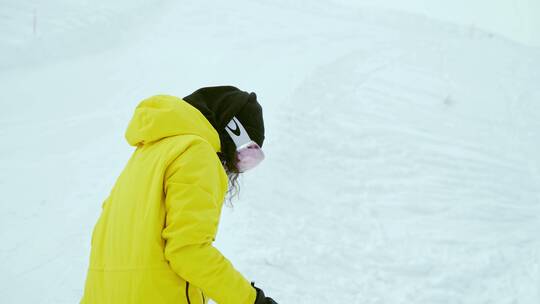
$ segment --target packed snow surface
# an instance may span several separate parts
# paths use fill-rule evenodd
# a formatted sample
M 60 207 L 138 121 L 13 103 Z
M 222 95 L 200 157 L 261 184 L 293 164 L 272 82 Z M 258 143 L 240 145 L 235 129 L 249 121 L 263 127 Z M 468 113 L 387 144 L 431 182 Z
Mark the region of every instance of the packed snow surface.
M 238 269 L 280 303 L 429 304 L 487 303 L 540 304 L 540 50 L 516 43 L 493 34 L 400 12 L 359 5 L 360 1 L 273 1 L 266 0 L 204 1 L 25 1 L 5 0 L 0 2 L 0 194 L 0 303 L 77 303 L 82 294 L 88 261 L 91 232 L 101 210 L 101 205 L 134 149 L 124 141 L 124 131 L 136 105 L 141 99 L 160 93 L 184 96 L 201 86 L 229 84 L 257 93 L 265 111 L 265 162 L 242 178 L 240 198 L 224 210 L 216 245 Z

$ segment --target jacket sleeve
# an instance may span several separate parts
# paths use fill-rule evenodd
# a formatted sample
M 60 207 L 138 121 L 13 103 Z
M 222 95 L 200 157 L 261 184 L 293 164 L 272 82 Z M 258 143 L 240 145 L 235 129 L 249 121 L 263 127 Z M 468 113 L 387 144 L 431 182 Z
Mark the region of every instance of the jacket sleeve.
M 174 271 L 185 280 L 198 287 L 218 304 L 254 304 L 256 296 L 256 292 L 250 284 L 212 244 L 216 234 L 223 200 L 227 185 L 227 178 L 220 161 L 214 150 L 208 143 L 202 141 L 192 145 L 172 162 L 166 170 L 164 183 L 166 216 L 166 220 L 162 235 L 165 241 L 165 257 Z

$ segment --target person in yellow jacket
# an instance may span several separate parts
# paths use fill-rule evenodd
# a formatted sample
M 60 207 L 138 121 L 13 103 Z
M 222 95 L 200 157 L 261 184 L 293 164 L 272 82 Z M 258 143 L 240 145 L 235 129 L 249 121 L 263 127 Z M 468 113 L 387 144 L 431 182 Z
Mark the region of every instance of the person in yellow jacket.
M 126 141 L 136 148 L 102 205 L 102 211 L 92 233 L 90 260 L 81 304 L 205 304 L 211 299 L 218 304 L 270 304 L 275 302 L 234 268 L 232 264 L 213 246 L 223 203 L 231 183 L 235 181 L 239 174 L 256 166 L 264 157 L 262 150 L 264 131 L 262 110 L 255 93 L 249 93 L 232 86 L 204 87 L 183 98 L 166 95 L 157 95 L 141 101 L 136 108 L 125 134 Z

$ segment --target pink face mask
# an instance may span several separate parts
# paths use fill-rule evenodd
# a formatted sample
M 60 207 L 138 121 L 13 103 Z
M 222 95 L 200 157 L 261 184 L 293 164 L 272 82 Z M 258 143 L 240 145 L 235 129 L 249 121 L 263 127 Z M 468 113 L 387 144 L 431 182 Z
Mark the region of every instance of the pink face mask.
M 251 140 L 248 134 L 243 126 L 236 117 L 233 117 L 231 121 L 226 125 L 226 130 L 232 139 L 235 144 L 237 148 L 237 167 L 240 172 L 244 172 L 253 168 L 257 166 L 265 157 L 263 152 L 259 145 L 255 141 Z

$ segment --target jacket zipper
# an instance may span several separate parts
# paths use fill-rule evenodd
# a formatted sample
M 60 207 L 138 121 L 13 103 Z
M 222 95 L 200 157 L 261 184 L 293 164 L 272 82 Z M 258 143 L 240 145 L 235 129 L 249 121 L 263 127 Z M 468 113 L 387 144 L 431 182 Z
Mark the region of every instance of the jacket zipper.
M 207 303 L 206 302 L 205 297 L 203 292 L 201 291 L 202 298 L 203 300 L 203 304 Z
M 189 296 L 189 282 L 186 281 L 186 293 L 187 303 L 190 304 L 191 304 Z

